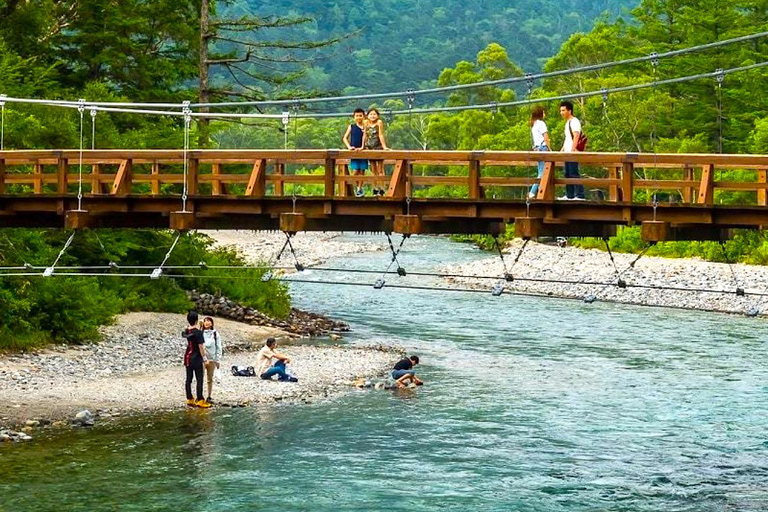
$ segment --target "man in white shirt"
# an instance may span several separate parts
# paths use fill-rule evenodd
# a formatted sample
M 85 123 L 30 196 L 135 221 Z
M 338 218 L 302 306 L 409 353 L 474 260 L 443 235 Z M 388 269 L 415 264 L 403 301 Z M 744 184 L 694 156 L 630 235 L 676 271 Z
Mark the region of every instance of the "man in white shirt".
M 573 104 L 569 101 L 562 101 L 560 105 L 560 115 L 566 121 L 565 128 L 565 138 L 561 152 L 576 152 L 582 131 L 581 123 L 573 114 Z M 566 185 L 566 196 L 559 199 L 580 200 L 585 200 L 585 191 L 583 185 L 569 185 Z M 578 162 L 565 162 L 565 178 L 580 178 Z
M 291 376 L 286 372 L 285 365 L 290 362 L 289 358 L 275 350 L 277 345 L 275 338 L 268 338 L 264 346 L 259 352 L 257 358 L 257 374 L 264 380 L 271 380 L 273 375 L 277 375 L 279 381 L 297 382 L 296 378 Z M 276 361 L 274 365 L 270 364 L 274 358 Z

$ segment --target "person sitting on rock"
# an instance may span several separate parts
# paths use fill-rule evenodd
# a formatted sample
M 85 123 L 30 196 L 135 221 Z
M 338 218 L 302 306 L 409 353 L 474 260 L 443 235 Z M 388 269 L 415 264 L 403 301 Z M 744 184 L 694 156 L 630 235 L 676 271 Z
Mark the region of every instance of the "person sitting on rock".
M 264 380 L 271 380 L 274 375 L 277 375 L 279 381 L 290 382 L 298 382 L 297 378 L 290 375 L 286 372 L 286 364 L 290 363 L 290 358 L 276 351 L 277 343 L 275 338 L 270 337 L 266 341 L 265 345 L 259 352 L 257 358 L 258 375 Z M 274 364 L 271 363 L 274 358 L 275 360 Z
M 396 363 L 391 373 L 397 387 L 404 387 L 411 382 L 418 386 L 423 384 L 423 382 L 415 376 L 414 366 L 419 364 L 419 357 L 414 354 L 409 357 L 401 360 Z

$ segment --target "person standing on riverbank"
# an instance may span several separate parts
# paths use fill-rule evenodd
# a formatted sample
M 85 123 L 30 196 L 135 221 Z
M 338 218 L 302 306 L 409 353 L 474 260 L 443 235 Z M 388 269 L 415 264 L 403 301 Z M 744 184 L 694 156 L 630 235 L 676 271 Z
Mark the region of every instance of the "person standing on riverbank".
M 220 363 L 223 353 L 222 342 L 219 333 L 214 327 L 214 321 L 212 317 L 205 317 L 202 323 L 204 341 L 205 353 L 207 357 L 207 361 L 205 364 L 205 369 L 207 385 L 207 394 L 206 403 L 212 404 L 211 396 L 215 372 L 220 369 Z
M 565 137 L 562 152 L 573 153 L 579 151 L 579 142 L 582 135 L 582 127 L 580 121 L 573 114 L 573 103 L 569 101 L 562 101 L 560 105 L 560 115 L 566 122 L 564 131 Z M 585 200 L 585 192 L 583 184 L 575 185 L 568 184 L 566 187 L 566 195 L 558 199 L 577 200 Z M 565 162 L 565 178 L 580 178 L 578 162 Z
M 184 357 L 184 364 L 186 368 L 186 375 L 185 388 L 188 406 L 195 406 L 203 408 L 212 407 L 203 398 L 203 366 L 207 359 L 205 353 L 203 332 L 197 327 L 199 317 L 196 311 L 192 310 L 187 313 L 188 327 L 182 331 L 182 335 L 187 341 L 187 345 Z M 196 379 L 196 388 L 197 400 L 195 400 L 192 394 L 191 385 L 193 377 Z
M 544 121 L 545 115 L 544 109 L 540 106 L 535 106 L 532 112 L 530 121 L 533 145 L 533 151 L 550 151 L 550 141 L 547 127 Z M 531 199 L 535 198 L 538 192 L 540 182 L 536 182 L 531 187 L 528 196 Z M 538 179 L 541 180 L 544 171 L 545 163 L 543 160 L 538 162 Z
M 409 382 L 413 382 L 416 385 L 421 385 L 424 383 L 415 376 L 414 366 L 419 365 L 419 357 L 415 355 L 411 355 L 410 357 L 402 359 L 396 363 L 391 373 L 397 387 L 405 387 Z
M 353 114 L 353 122 L 348 127 L 343 137 L 343 141 L 349 151 L 358 151 L 363 149 L 363 145 L 365 129 L 365 111 L 360 108 L 356 108 Z M 369 164 L 368 160 L 362 159 L 350 159 L 349 168 L 353 175 L 358 176 L 364 176 L 365 172 L 368 168 Z M 364 193 L 362 181 L 357 181 L 355 193 L 356 197 L 362 197 Z
M 258 374 L 262 380 L 271 380 L 272 376 L 277 375 L 279 381 L 290 382 L 296 382 L 299 380 L 288 374 L 286 370 L 286 364 L 290 363 L 290 358 L 276 351 L 277 344 L 276 339 L 271 337 L 266 340 L 265 345 L 259 352 L 257 358 L 257 362 Z M 276 361 L 272 365 L 272 359 Z

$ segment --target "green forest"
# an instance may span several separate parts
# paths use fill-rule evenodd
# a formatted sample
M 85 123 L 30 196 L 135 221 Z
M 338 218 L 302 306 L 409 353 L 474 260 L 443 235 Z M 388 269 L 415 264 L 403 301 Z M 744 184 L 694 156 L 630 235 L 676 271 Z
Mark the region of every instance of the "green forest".
M 420 0 L 369 2 L 224 2 L 213 6 L 208 36 L 218 38 L 208 46 L 201 44 L 201 1 L 163 0 L 110 2 L 103 0 L 38 1 L 0 0 L 0 93 L 10 97 L 115 101 L 196 101 L 201 95 L 200 52 L 210 53 L 211 99 L 255 99 L 403 90 L 425 86 L 462 84 L 570 68 L 688 47 L 768 30 L 768 4 L 761 0 L 657 0 L 581 2 L 569 0 L 509 3 L 488 1 L 466 4 Z M 593 151 L 717 152 L 768 152 L 768 101 L 765 68 L 726 76 L 721 89 L 714 79 L 702 80 L 577 101 L 576 114 L 585 124 Z M 46 279 L 17 277 L 0 281 L 0 349 L 34 346 L 54 341 L 80 342 L 97 337 L 96 328 L 118 312 L 142 309 L 181 311 L 189 306 L 183 291 L 194 287 L 231 296 L 279 316 L 287 313 L 290 301 L 286 289 L 272 282 L 245 287 L 233 281 L 219 280 L 216 287 L 190 279 L 161 280 L 162 287 L 115 279 Z M 660 61 L 657 70 L 645 63 L 543 80 L 531 88 L 482 87 L 442 97 L 419 98 L 418 106 L 455 105 L 508 101 L 528 96 L 542 99 L 555 148 L 562 142 L 563 126 L 551 97 L 761 63 L 768 54 L 768 40 L 757 40 Z M 502 108 L 447 114 L 385 116 L 388 141 L 393 148 L 522 150 L 530 148 L 529 108 Z M 3 110 L 5 149 L 77 148 L 80 140 L 77 111 L 8 102 Z M 161 261 L 175 234 L 168 232 L 123 232 L 78 233 L 61 265 L 150 264 Z M 86 148 L 181 148 L 184 129 L 179 119 L 99 112 L 96 136 L 85 133 Z M 216 122 L 192 128 L 199 147 L 238 148 L 282 148 L 285 134 L 279 121 Z M 0 265 L 11 266 L 51 262 L 69 235 L 63 231 L 5 230 L 0 235 Z M 761 233 L 741 233 L 723 249 L 716 243 L 668 243 L 653 248 L 656 254 L 768 263 L 768 242 Z M 289 148 L 338 148 L 348 119 L 309 120 L 292 121 L 287 132 Z M 240 263 L 239 255 L 213 248 L 211 240 L 197 233 L 184 236 L 168 264 Z M 610 242 L 616 250 L 636 251 L 644 248 L 636 231 L 630 227 Z M 460 188 L 437 187 L 419 192 L 424 195 L 463 195 Z M 406 109 L 405 98 L 379 102 L 382 111 Z M 737 193 L 720 200 L 739 201 Z M 531 172 L 502 168 L 501 173 Z M 236 68 L 216 64 L 238 62 Z M 354 103 L 336 107 L 352 110 Z

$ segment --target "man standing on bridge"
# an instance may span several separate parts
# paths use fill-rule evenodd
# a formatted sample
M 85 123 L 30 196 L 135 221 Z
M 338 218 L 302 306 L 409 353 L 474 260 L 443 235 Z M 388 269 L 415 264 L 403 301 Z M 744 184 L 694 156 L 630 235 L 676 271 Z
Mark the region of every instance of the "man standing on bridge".
M 580 121 L 573 114 L 573 104 L 569 101 L 562 101 L 560 105 L 560 115 L 566 121 L 565 130 L 565 138 L 561 152 L 578 152 L 579 141 L 582 135 L 582 129 Z M 566 187 L 566 196 L 558 198 L 560 199 L 575 200 L 585 200 L 585 192 L 583 184 L 575 185 L 568 184 Z M 565 162 L 565 178 L 580 178 L 578 162 Z

